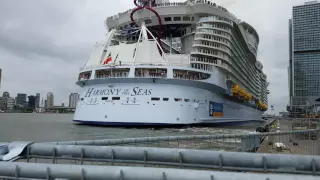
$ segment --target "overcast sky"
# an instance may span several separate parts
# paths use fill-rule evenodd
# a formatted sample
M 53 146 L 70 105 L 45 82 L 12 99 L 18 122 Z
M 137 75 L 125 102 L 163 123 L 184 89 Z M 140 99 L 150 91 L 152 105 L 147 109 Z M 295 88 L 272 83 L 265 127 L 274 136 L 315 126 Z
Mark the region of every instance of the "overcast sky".
M 0 68 L 2 68 L 2 81 L 0 92 L 7 91 L 14 97 L 19 93 L 34 94 L 38 92 L 41 93 L 41 97 L 45 99 L 47 92 L 53 92 L 55 97 L 55 105 L 68 104 L 68 95 L 72 92 L 80 92 L 80 88 L 75 85 L 79 69 L 87 59 L 95 42 L 102 40 L 106 32 L 104 25 L 105 18 L 133 7 L 132 0 L 0 0 Z M 270 83 L 269 105 L 273 104 L 277 112 L 284 110 L 288 102 L 288 84 L 287 79 L 288 53 L 288 20 L 291 16 L 292 6 L 302 4 L 306 0 L 216 0 L 215 2 L 225 7 L 239 18 L 255 27 L 260 37 L 260 41 L 258 57 L 263 64 Z

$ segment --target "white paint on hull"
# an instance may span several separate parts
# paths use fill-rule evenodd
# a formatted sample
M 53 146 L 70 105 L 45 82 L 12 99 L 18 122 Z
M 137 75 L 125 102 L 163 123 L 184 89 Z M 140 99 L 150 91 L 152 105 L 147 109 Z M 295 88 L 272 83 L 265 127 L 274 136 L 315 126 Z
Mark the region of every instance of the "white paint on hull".
M 141 83 L 137 84 L 129 83 L 115 83 L 111 84 L 104 84 L 85 86 L 78 103 L 76 111 L 74 115 L 74 121 L 81 122 L 88 124 L 112 124 L 116 125 L 127 124 L 169 124 L 167 125 L 179 124 L 183 125 L 209 123 L 218 123 L 242 121 L 257 121 L 261 120 L 263 112 L 254 108 L 241 104 L 230 101 L 211 91 L 199 88 L 186 86 L 169 84 Z M 223 104 L 223 116 L 219 117 L 209 116 L 209 107 L 210 101 L 212 101 Z M 115 99 L 120 98 L 119 101 Z

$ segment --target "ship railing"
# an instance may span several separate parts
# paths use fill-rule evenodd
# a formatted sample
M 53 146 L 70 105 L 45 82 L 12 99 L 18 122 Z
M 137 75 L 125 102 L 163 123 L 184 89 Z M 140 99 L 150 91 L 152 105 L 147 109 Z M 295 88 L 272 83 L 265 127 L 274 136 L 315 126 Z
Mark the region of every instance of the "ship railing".
M 205 1 L 199 0 L 198 0 L 191 2 L 194 4 L 203 4 L 210 5 L 230 15 L 233 19 L 235 21 L 238 23 L 242 22 L 236 17 L 236 16 L 229 12 L 228 11 L 227 9 L 221 6 L 217 5 L 212 1 L 209 0 Z M 154 6 L 159 7 L 169 7 L 180 6 L 184 6 L 188 5 L 188 2 L 166 2 L 164 3 L 158 3 Z M 127 15 L 131 13 L 133 9 L 130 9 L 124 12 L 120 13 L 119 13 L 116 15 L 111 16 L 106 19 L 108 20 L 115 20 L 123 16 Z
M 159 7 L 166 7 L 179 6 L 183 6 L 187 5 L 187 2 L 167 2 L 165 3 L 158 3 L 154 6 Z
M 206 73 L 198 72 L 187 71 L 181 72 L 176 71 L 176 72 L 173 73 L 173 77 L 176 79 L 180 79 L 195 80 L 204 80 L 209 79 L 211 75 Z M 190 72 L 192 73 L 187 73 Z
M 109 75 L 102 75 L 96 76 L 95 80 L 96 79 L 100 79 L 115 78 L 128 78 L 128 74 L 124 75 L 126 74 L 111 74 Z
M 135 77 L 138 78 L 167 78 L 167 73 L 159 74 L 149 75 L 145 75 L 137 74 L 136 72 Z
M 88 70 L 88 69 L 105 68 L 119 68 L 123 66 L 176 66 L 187 67 L 191 67 L 190 64 L 189 60 L 188 63 L 182 61 L 182 60 L 179 62 L 160 62 L 144 63 L 134 62 L 130 63 L 128 62 L 120 64 L 110 65 L 95 65 L 82 67 L 81 66 L 80 71 Z
M 80 72 L 81 71 L 88 69 L 91 69 L 100 67 L 103 65 L 92 65 L 90 66 L 85 66 L 80 68 Z

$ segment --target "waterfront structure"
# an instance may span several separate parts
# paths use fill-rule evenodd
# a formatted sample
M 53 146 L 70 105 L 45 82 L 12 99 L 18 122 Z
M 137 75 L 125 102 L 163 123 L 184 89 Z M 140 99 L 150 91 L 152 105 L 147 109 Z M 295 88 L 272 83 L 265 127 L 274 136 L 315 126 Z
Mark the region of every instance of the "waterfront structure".
M 3 97 L 10 97 L 10 93 L 8 92 L 3 92 L 2 98 Z
M 69 96 L 69 107 L 76 108 L 76 106 L 79 100 L 80 95 L 77 93 L 71 93 Z
M 28 108 L 30 108 L 34 109 L 36 106 L 36 97 L 32 95 L 28 96 Z
M 9 97 L 0 97 L 0 110 L 10 110 L 14 109 L 15 100 L 13 98 Z
M 52 92 L 49 92 L 47 95 L 46 107 L 51 108 L 54 106 L 54 96 Z
M 35 106 L 37 108 L 41 107 L 40 106 L 40 93 L 36 93 Z
M 22 108 L 26 107 L 27 103 L 26 98 L 27 100 L 27 94 L 24 94 L 18 93 L 16 99 L 16 105 L 20 107 L 24 107 Z
M 258 45 L 260 40 L 257 31 L 249 24 L 240 20 L 224 8 L 210 1 L 189 0 L 185 2 L 157 3 L 153 0 L 133 1 L 138 7 L 108 18 L 105 23 L 109 31 L 104 41 L 96 44 L 92 53 L 86 63 L 81 69 L 77 83 L 83 90 L 74 117 L 75 122 L 90 124 L 137 126 L 144 125 L 184 125 L 197 124 L 206 125 L 239 124 L 262 120 L 262 115 L 268 108 L 267 104 L 268 86 L 267 77 L 263 70 L 263 66 L 257 57 Z M 139 11 L 139 16 L 134 12 Z
M 1 89 L 2 76 L 2 69 L 0 67 L 0 87 Z
M 320 1 L 311 1 L 304 4 L 293 7 L 293 17 L 289 21 L 289 65 L 288 69 L 289 79 L 289 94 L 290 98 L 289 102 L 288 111 L 292 112 L 292 115 L 307 114 L 310 108 L 316 104 L 315 101 L 320 95 L 320 24 Z
M 10 110 L 14 109 L 15 101 L 14 99 L 10 97 L 10 93 L 6 91 L 5 93 L 4 91 L 2 97 L 0 97 L 0 110 Z

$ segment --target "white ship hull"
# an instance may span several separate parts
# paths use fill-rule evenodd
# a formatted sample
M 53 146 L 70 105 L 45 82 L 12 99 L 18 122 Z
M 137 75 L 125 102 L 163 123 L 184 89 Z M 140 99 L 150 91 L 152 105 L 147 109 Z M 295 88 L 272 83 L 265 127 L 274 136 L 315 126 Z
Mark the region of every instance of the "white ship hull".
M 183 125 L 233 125 L 246 123 L 254 121 L 261 121 L 263 112 L 259 110 L 249 106 L 234 102 L 228 100 L 214 92 L 201 87 L 195 87 L 198 85 L 176 85 L 164 82 L 151 83 L 114 83 L 98 84 L 84 87 L 84 91 L 81 95 L 81 99 L 78 103 L 74 118 L 74 122 L 95 125 L 122 126 L 160 126 Z M 216 103 L 214 109 L 211 103 Z

